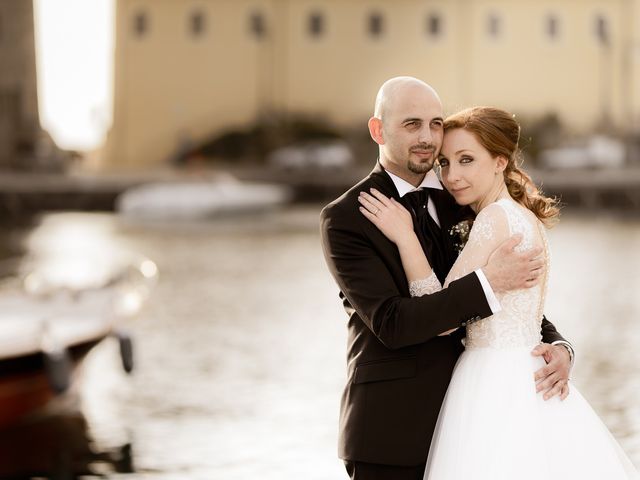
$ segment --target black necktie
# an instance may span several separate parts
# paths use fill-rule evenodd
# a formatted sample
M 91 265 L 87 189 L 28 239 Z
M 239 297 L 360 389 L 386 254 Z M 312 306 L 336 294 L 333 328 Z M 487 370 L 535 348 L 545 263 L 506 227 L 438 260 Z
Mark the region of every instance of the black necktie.
M 429 189 L 425 188 L 407 193 L 402 199 L 412 213 L 414 224 L 414 229 L 430 264 L 440 281 L 443 283 L 450 266 L 447 263 L 443 235 L 441 229 L 428 212 Z

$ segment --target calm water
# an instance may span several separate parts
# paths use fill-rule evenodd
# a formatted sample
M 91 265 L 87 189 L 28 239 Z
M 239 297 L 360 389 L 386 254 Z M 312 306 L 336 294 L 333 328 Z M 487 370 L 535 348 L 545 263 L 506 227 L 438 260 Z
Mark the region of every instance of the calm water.
M 345 376 L 345 316 L 320 252 L 317 224 L 318 207 L 299 207 L 258 217 L 229 218 L 200 224 L 140 226 L 122 224 L 112 215 L 80 214 L 51 214 L 25 238 L 24 246 L 33 253 L 70 234 L 98 241 L 106 256 L 118 250 L 133 250 L 154 259 L 160 270 L 160 281 L 145 311 L 129 327 L 135 336 L 137 368 L 129 378 L 119 370 L 116 342 L 105 341 L 88 356 L 74 414 L 58 416 L 52 427 L 46 420 L 0 435 L 0 444 L 24 449 L 29 458 L 20 460 L 24 466 L 50 447 L 32 443 L 39 429 L 54 437 L 56 446 L 73 444 L 75 448 L 57 451 L 59 478 L 73 478 L 66 471 L 102 473 L 109 478 L 206 479 L 344 479 L 342 463 L 336 458 L 337 417 L 340 393 Z M 569 213 L 549 235 L 554 260 L 546 314 L 575 345 L 579 357 L 573 379 L 636 463 L 640 465 L 640 295 L 640 220 Z M 16 447 L 16 438 L 25 438 L 24 447 Z

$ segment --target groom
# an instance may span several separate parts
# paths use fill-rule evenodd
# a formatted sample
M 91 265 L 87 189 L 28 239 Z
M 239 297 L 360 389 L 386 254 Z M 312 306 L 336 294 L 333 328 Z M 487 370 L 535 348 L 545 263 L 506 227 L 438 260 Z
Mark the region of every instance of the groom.
M 340 295 L 348 316 L 348 380 L 341 403 L 339 453 L 352 480 L 421 480 L 435 423 L 457 359 L 463 349 L 462 340 L 465 324 L 490 316 L 501 309 L 494 292 L 531 287 L 537 283 L 544 263 L 538 258 L 540 250 L 519 254 L 514 251 L 518 238 L 509 239 L 492 254 L 486 266 L 450 284 L 448 288 L 434 294 L 414 298 L 410 297 L 406 278 L 397 249 L 376 227 L 359 212 L 358 193 L 374 188 L 408 206 L 419 190 L 428 190 L 428 221 L 414 224 L 429 261 L 442 281 L 456 259 L 454 241 L 449 232 L 469 211 L 456 205 L 453 199 L 442 187 L 432 169 L 440 149 L 443 136 L 443 108 L 437 93 L 426 83 L 411 77 L 396 77 L 383 84 L 377 96 L 374 115 L 369 121 L 369 132 L 379 146 L 379 160 L 370 175 L 323 209 L 321 216 L 322 245 L 327 264 L 340 289 Z M 567 382 L 572 354 L 571 347 L 545 318 L 542 327 L 543 342 L 533 353 L 544 357 L 548 364 L 536 373 L 538 390 L 546 392 L 545 399 L 558 394 L 563 398 L 568 394 Z M 438 334 L 456 328 L 456 332 L 445 337 Z

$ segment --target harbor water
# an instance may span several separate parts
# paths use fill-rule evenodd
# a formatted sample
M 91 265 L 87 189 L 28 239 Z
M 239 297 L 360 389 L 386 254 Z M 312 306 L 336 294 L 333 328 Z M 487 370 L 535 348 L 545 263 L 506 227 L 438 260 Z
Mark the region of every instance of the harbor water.
M 124 222 L 113 214 L 57 213 L 43 216 L 34 226 L 6 229 L 3 240 L 18 238 L 25 255 L 72 237 L 98 243 L 105 257 L 124 250 L 141 253 L 156 262 L 160 273 L 157 286 L 140 316 L 126 326 L 135 339 L 136 370 L 129 376 L 120 369 L 116 342 L 108 339 L 96 347 L 85 360 L 78 388 L 52 414 L 0 434 L 0 451 L 13 451 L 2 458 L 2 475 L 27 475 L 56 478 L 92 478 L 91 472 L 104 478 L 318 480 L 347 478 L 337 454 L 337 425 L 340 394 L 345 378 L 346 317 L 321 253 L 318 226 L 319 205 L 306 205 L 261 214 L 212 219 L 200 222 L 143 225 Z M 640 463 L 640 318 L 640 218 L 602 212 L 568 211 L 549 235 L 553 263 L 545 314 L 575 346 L 577 359 L 572 378 L 636 464 Z

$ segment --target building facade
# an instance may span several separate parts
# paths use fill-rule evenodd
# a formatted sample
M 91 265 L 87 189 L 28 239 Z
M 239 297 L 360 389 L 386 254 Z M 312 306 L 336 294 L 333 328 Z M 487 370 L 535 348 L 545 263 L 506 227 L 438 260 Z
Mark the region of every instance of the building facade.
M 0 169 L 12 168 L 22 168 L 26 157 L 31 156 L 37 136 L 40 131 L 38 110 L 33 11 L 32 2 L 23 0 L 1 0 L 0 5 Z
M 105 166 L 117 168 L 140 167 L 164 164 L 186 142 L 196 142 L 218 132 L 250 124 L 258 115 L 273 112 L 303 113 L 322 116 L 338 126 L 364 125 L 371 113 L 377 88 L 385 79 L 398 75 L 412 75 L 425 80 L 438 90 L 449 113 L 469 105 L 487 104 L 499 106 L 530 118 L 554 112 L 570 130 L 583 133 L 602 126 L 626 132 L 640 130 L 640 0 L 395 0 L 117 0 L 114 117 L 105 152 Z

